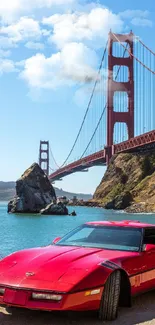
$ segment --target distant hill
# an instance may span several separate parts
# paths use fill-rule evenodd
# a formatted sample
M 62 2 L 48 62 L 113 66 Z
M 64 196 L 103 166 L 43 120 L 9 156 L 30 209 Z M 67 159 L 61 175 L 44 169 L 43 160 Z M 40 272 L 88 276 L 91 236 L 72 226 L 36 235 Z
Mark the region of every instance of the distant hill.
M 8 182 L 6 182 L 0 181 L 0 201 L 7 201 L 14 197 L 15 193 L 15 185 L 16 183 L 12 181 Z M 91 194 L 73 193 L 67 192 L 61 189 L 54 187 L 55 189 L 56 194 L 58 197 L 65 196 L 69 199 L 72 199 L 74 195 L 75 196 L 79 199 L 88 200 L 92 198 L 92 196 Z
M 92 198 L 92 195 L 90 194 L 74 193 L 67 192 L 62 189 L 59 189 L 55 187 L 54 186 L 57 197 L 65 196 L 69 199 L 72 199 L 74 195 L 75 196 L 78 198 L 76 199 L 79 199 L 88 200 Z
M 15 182 L 4 182 L 0 181 L 0 201 L 7 201 L 14 197 L 15 193 Z
M 15 188 L 15 182 L 14 181 L 6 182 L 0 181 L 0 190 L 5 189 L 3 190 L 11 189 Z

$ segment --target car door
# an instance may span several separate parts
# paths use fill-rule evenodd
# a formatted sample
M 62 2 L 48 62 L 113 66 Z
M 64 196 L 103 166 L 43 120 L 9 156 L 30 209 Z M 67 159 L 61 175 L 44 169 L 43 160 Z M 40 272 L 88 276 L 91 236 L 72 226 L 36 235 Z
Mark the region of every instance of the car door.
M 142 232 L 142 236 L 141 251 L 136 253 L 132 256 L 130 256 L 130 258 L 125 259 L 122 266 L 127 271 L 130 281 L 131 287 L 131 291 L 132 295 L 138 294 L 142 292 L 148 291 L 155 288 L 155 227 L 150 227 L 148 228 L 144 228 Z
M 150 290 L 154 288 L 155 288 L 155 227 L 151 227 L 149 228 L 145 228 L 144 232 L 143 243 L 143 251 L 141 252 L 143 263 L 144 271 L 141 273 L 140 280 L 141 283 L 144 291 Z
M 132 264 L 132 271 L 130 270 L 132 274 L 131 278 L 130 276 L 130 281 L 132 289 L 132 294 L 135 294 L 151 290 L 155 288 L 155 227 L 145 228 L 144 231 L 143 241 L 142 246 L 142 250 L 138 255 L 138 256 L 133 259 Z

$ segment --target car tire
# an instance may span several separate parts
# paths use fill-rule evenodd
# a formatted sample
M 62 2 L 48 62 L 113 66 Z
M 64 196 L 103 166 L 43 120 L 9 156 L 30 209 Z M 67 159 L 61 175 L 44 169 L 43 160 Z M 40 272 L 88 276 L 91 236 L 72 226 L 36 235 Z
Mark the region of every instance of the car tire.
M 117 270 L 110 275 L 106 283 L 105 284 L 103 293 L 100 305 L 99 314 L 100 321 L 101 320 L 109 320 L 107 321 L 113 320 L 117 318 L 118 308 L 119 301 L 120 295 L 120 288 L 121 278 L 121 274 L 119 270 Z

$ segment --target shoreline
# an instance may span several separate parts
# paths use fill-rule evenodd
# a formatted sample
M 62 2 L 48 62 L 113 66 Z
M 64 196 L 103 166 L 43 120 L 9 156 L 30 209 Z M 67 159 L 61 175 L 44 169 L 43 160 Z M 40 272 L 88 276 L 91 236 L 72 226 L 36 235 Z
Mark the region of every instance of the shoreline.
M 137 215 L 138 214 L 147 214 L 154 215 L 155 213 L 155 211 L 148 210 L 147 203 L 143 202 L 139 203 L 134 203 L 125 209 L 106 209 L 104 205 L 97 202 L 86 201 L 80 202 L 80 201 L 76 203 L 78 204 L 73 204 L 71 203 L 66 205 L 69 207 L 80 207 L 95 208 L 99 208 L 103 209 L 107 211 L 112 211 L 124 213 L 133 214 Z

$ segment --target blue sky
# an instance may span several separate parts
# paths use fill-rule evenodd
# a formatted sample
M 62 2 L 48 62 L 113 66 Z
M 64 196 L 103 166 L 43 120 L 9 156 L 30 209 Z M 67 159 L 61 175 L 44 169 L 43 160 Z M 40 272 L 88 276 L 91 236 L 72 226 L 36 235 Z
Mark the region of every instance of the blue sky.
M 88 1 L 72 0 L 11 0 L 0 0 L 0 74 L 1 118 L 0 136 L 1 144 L 0 179 L 4 181 L 16 180 L 30 164 L 38 160 L 39 145 L 40 139 L 49 141 L 56 160 L 60 165 L 65 159 L 74 141 L 85 111 L 89 93 L 85 96 L 84 91 L 86 74 L 93 78 L 96 72 L 110 27 L 115 32 L 127 32 L 131 29 L 151 48 L 155 51 L 154 32 L 155 4 L 154 0 L 143 1 L 137 0 L 131 0 L 127 2 L 123 0 Z M 102 179 L 105 168 L 91 168 L 89 173 L 80 173 L 66 177 L 62 182 L 56 182 L 57 186 L 69 191 L 93 193 L 96 187 Z M 51 160 L 51 168 L 53 163 Z

